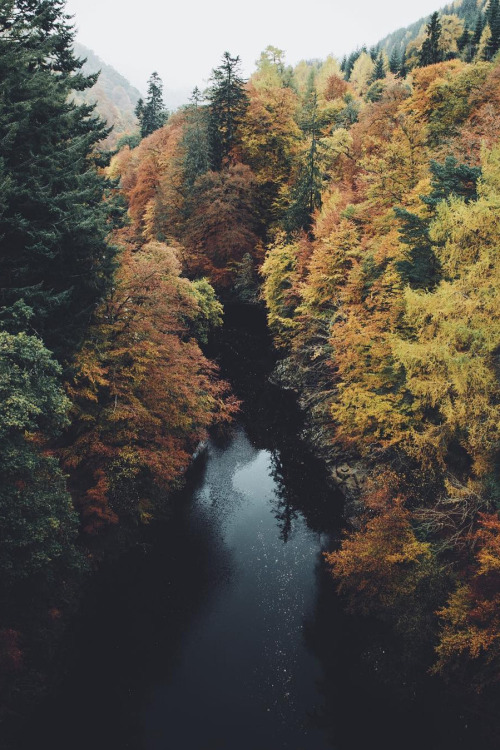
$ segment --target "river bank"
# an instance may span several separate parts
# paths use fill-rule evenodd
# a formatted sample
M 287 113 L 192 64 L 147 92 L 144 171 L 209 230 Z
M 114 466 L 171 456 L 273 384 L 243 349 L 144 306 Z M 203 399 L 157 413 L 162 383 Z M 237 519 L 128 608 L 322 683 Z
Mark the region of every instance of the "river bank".
M 477 747 L 478 719 L 462 710 L 460 701 L 436 681 L 425 677 L 425 647 L 416 642 L 414 654 L 378 623 L 347 615 L 324 564 L 323 553 L 337 544 L 342 532 L 342 496 L 332 490 L 326 470 L 299 438 L 304 422 L 291 393 L 280 390 L 268 380 L 274 361 L 260 311 L 242 308 L 228 316 L 224 338 L 214 343 L 225 376 L 230 375 L 237 395 L 244 400 L 240 418 L 228 435 L 213 436 L 188 473 L 186 488 L 173 499 L 170 516 L 138 531 L 136 542 L 123 554 L 108 557 L 94 576 L 59 653 L 60 683 L 19 728 L 13 746 L 22 750 L 33 747 L 150 750 L 158 748 L 225 750 L 236 746 L 248 750 L 325 750 L 358 750 L 370 743 L 390 748 L 427 746 L 442 750 Z

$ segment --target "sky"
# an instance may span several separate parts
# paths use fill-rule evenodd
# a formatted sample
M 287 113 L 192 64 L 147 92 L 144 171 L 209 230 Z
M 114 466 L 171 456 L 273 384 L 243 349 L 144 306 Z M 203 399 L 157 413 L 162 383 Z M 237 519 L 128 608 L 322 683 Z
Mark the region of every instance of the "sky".
M 143 93 L 147 87 L 147 81 L 152 71 L 158 71 L 164 83 L 165 90 L 173 93 L 190 91 L 196 86 L 205 87 L 212 68 L 217 66 L 224 51 L 241 56 L 244 75 L 249 76 L 261 51 L 270 44 L 286 51 L 286 62 L 293 65 L 302 59 L 325 58 L 331 53 L 340 58 L 363 44 L 372 45 L 392 31 L 414 22 L 444 5 L 446 0 L 336 0 L 254 0 L 241 4 L 234 0 L 94 0 L 67 0 L 67 11 L 74 16 L 80 42 L 90 48 L 107 63 L 113 66 Z

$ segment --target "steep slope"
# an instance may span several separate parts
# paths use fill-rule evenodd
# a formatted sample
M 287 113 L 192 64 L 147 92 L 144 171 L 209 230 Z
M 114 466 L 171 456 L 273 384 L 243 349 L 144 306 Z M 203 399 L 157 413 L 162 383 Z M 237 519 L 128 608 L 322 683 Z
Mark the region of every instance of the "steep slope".
M 389 58 L 394 50 L 400 52 L 407 47 L 409 43 L 415 40 L 420 34 L 429 17 L 422 17 L 411 25 L 399 29 L 389 34 L 379 42 L 377 46 L 381 49 L 385 50 Z M 488 0 L 453 0 L 455 1 L 443 7 L 440 12 L 441 15 L 452 15 L 464 20 L 471 29 L 475 27 L 479 14 L 484 12 L 488 4 Z
M 78 57 L 86 59 L 83 71 L 88 75 L 100 71 L 99 79 L 96 85 L 84 94 L 85 102 L 97 102 L 97 111 L 114 130 L 106 142 L 106 146 L 113 147 L 121 135 L 134 131 L 137 126 L 134 110 L 138 100 L 141 96 L 140 92 L 134 87 L 119 73 L 111 66 L 104 62 L 91 50 L 79 43 L 75 43 L 74 48 Z

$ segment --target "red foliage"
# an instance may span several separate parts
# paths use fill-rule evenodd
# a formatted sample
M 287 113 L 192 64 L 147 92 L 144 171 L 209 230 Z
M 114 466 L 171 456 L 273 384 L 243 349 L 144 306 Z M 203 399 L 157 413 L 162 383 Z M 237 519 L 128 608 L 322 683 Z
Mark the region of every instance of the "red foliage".
M 250 168 L 242 164 L 234 164 L 220 172 L 209 172 L 198 179 L 195 188 L 193 212 L 187 224 L 184 241 L 188 250 L 188 264 L 191 272 L 208 276 L 217 287 L 228 288 L 234 279 L 235 263 L 240 262 L 246 254 L 255 255 L 258 246 L 257 227 L 257 219 L 255 209 L 255 178 Z

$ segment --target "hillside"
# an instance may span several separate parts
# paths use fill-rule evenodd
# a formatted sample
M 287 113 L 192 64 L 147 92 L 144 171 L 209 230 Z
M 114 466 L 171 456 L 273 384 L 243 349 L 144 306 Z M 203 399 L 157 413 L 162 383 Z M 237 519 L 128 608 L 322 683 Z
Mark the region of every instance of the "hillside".
M 385 50 L 389 57 L 395 51 L 400 52 L 404 49 L 422 33 L 429 16 L 421 18 L 410 25 L 399 29 L 389 34 L 381 40 L 377 46 L 381 49 Z M 476 25 L 480 13 L 484 14 L 488 0 L 457 0 L 443 7 L 440 15 L 449 15 L 456 16 L 460 19 L 466 22 L 470 29 L 474 29 Z
M 114 130 L 105 143 L 111 147 L 115 145 L 120 135 L 136 130 L 137 123 L 134 112 L 138 100 L 141 96 L 140 92 L 134 87 L 119 73 L 111 66 L 107 64 L 91 50 L 77 42 L 74 47 L 77 56 L 87 59 L 82 71 L 87 75 L 93 74 L 100 71 L 100 75 L 97 84 L 83 95 L 83 99 L 87 102 L 97 102 L 97 110 L 110 126 L 114 126 Z

